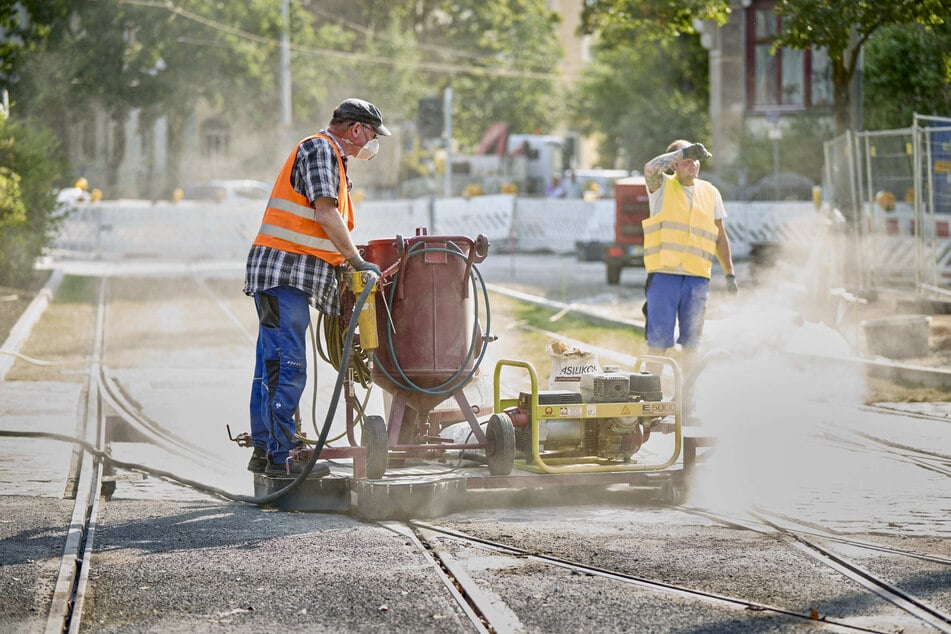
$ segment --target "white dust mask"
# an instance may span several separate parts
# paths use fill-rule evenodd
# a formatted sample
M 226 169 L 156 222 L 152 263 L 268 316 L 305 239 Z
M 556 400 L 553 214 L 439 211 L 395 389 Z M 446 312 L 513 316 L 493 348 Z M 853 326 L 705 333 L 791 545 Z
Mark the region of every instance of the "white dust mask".
M 378 139 L 373 138 L 360 148 L 355 158 L 361 160 L 370 160 L 378 153 L 380 146 Z

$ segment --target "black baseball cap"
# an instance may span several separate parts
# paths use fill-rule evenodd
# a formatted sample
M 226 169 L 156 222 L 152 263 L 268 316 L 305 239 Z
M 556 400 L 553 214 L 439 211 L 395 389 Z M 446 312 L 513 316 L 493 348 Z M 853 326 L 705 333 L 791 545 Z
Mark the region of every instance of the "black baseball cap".
M 372 127 L 377 134 L 384 136 L 390 136 L 391 132 L 384 126 L 381 112 L 376 106 L 364 100 L 355 98 L 350 98 L 342 102 L 333 112 L 333 121 L 346 120 L 355 121 L 366 124 Z

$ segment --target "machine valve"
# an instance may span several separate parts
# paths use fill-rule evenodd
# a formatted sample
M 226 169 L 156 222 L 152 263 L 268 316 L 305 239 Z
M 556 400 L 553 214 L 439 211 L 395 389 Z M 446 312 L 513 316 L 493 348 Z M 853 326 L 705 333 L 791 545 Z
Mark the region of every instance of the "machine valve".
M 253 447 L 252 437 L 246 432 L 239 433 L 237 436 L 233 436 L 230 429 L 230 425 L 226 425 L 226 429 L 230 440 L 235 443 L 242 447 Z

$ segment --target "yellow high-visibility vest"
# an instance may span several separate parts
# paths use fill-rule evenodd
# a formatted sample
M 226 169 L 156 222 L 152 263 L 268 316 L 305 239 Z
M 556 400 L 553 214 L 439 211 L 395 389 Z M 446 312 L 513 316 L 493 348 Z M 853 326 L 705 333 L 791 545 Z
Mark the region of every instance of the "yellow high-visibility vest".
M 661 211 L 642 221 L 644 236 L 644 265 L 647 272 L 676 272 L 710 278 L 713 260 L 716 255 L 716 242 L 718 231 L 715 221 L 716 191 L 711 183 L 697 178 L 694 182 L 692 204 L 681 184 L 674 176 L 664 175 L 666 182 Z
M 301 141 L 289 155 L 275 183 L 258 233 L 253 244 L 272 247 L 287 252 L 313 255 L 335 266 L 342 264 L 345 259 L 334 246 L 320 223 L 315 220 L 315 211 L 305 196 L 294 190 L 291 184 L 291 175 L 300 143 L 316 137 L 324 138 L 329 142 L 338 160 L 340 183 L 337 207 L 349 230 L 353 230 L 354 222 L 352 202 L 350 198 L 343 159 L 334 141 L 327 135 L 318 133 Z

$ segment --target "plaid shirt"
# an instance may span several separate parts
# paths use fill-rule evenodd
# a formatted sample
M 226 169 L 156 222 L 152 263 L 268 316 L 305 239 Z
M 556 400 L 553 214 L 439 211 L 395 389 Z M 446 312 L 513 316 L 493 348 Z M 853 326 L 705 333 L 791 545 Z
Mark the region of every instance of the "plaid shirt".
M 310 303 L 319 311 L 329 315 L 340 315 L 340 304 L 338 278 L 335 267 L 313 255 L 295 254 L 264 246 L 252 246 L 248 256 L 244 292 L 249 295 L 279 286 L 292 286 L 310 295 Z
M 290 253 L 269 247 L 252 245 L 247 260 L 244 293 L 249 295 L 278 286 L 291 286 L 301 290 L 309 295 L 311 304 L 320 312 L 332 315 L 340 315 L 340 301 L 336 268 L 316 256 Z M 292 174 L 292 187 L 312 201 L 320 197 L 338 198 L 340 174 L 336 157 L 329 142 L 322 138 L 304 140 L 299 146 Z M 349 190 L 351 184 L 345 173 Z M 346 155 L 343 163 L 346 167 Z

